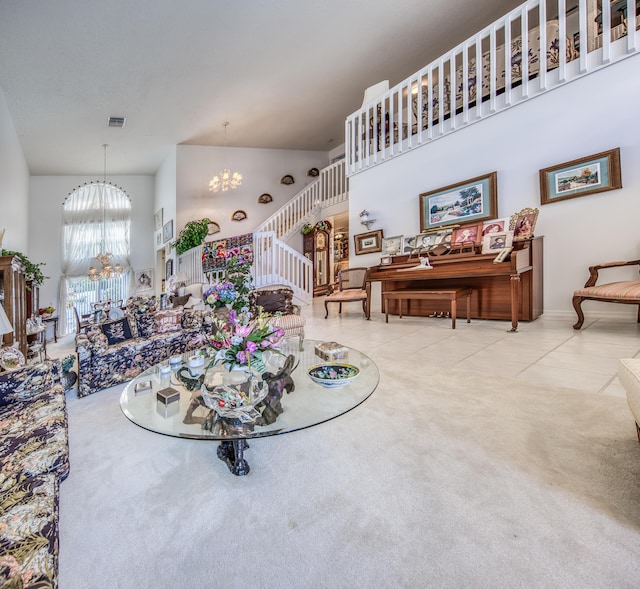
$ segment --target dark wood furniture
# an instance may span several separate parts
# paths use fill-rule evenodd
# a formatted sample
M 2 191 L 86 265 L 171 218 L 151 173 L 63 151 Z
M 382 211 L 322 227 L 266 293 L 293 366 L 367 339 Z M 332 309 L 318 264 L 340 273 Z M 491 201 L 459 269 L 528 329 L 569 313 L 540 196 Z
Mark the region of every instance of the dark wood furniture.
M 381 282 L 382 293 L 397 290 L 443 290 L 467 287 L 474 289 L 471 299 L 471 318 L 511 320 L 511 331 L 516 331 L 520 320 L 527 321 L 534 320 L 543 313 L 543 237 L 537 237 L 515 243 L 510 259 L 504 262 L 494 262 L 495 254 L 481 254 L 476 251 L 461 253 L 452 253 L 431 257 L 431 269 L 419 267 L 418 257 L 395 256 L 392 263 L 371 267 L 368 280 Z M 416 300 L 411 302 L 406 314 L 422 316 L 448 311 L 448 301 Z M 388 312 L 396 315 L 399 311 L 398 304 L 394 301 L 388 301 Z
M 388 322 L 388 304 L 390 300 L 398 301 L 399 309 L 399 317 L 402 318 L 403 312 L 403 301 L 425 300 L 430 301 L 449 301 L 452 325 L 452 329 L 455 329 L 457 312 L 457 298 L 466 297 L 466 315 L 467 323 L 470 323 L 471 297 L 473 292 L 471 288 L 457 288 L 446 290 L 417 290 L 413 289 L 401 290 L 390 290 L 382 293 L 382 306 L 385 313 L 385 322 Z
M 623 281 L 596 285 L 599 275 L 599 270 L 610 268 L 628 266 L 639 266 L 640 271 L 640 260 L 610 262 L 589 267 L 589 278 L 582 289 L 576 290 L 573 295 L 572 303 L 579 320 L 574 324 L 573 329 L 578 330 L 583 326 L 584 316 L 581 305 L 584 300 L 638 305 L 637 322 L 640 323 L 640 281 Z
M 341 270 L 338 275 L 338 282 L 337 289 L 330 294 L 326 296 L 324 303 L 325 309 L 325 320 L 328 316 L 328 303 L 339 303 L 339 313 L 342 313 L 342 303 L 358 301 L 362 301 L 363 309 L 366 319 L 370 319 L 370 295 L 371 289 L 368 277 L 368 269 L 364 267 L 360 267 Z
M 6 314 L 13 327 L 13 333 L 5 334 L 3 340 L 5 345 L 12 345 L 15 341 L 19 350 L 27 358 L 27 337 L 26 326 L 27 314 L 26 285 L 24 267 L 18 256 L 0 256 L 0 287 L 3 297 L 2 302 Z

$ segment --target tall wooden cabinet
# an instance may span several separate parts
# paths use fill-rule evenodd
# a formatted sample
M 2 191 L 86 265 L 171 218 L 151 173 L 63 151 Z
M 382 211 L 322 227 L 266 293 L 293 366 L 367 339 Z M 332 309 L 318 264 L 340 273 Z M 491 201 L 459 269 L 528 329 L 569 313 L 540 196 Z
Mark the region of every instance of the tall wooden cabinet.
M 24 268 L 20 259 L 15 256 L 0 256 L 0 300 L 7 316 L 13 327 L 13 333 L 3 335 L 3 345 L 12 345 L 16 342 L 18 348 L 26 358 L 27 352 L 27 343 L 26 322 L 28 314 L 26 296 L 26 286 Z

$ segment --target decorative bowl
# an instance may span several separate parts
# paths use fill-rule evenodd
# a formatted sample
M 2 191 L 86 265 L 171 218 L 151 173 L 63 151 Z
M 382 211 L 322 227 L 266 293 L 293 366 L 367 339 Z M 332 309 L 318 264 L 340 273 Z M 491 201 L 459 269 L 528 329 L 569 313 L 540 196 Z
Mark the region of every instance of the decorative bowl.
M 360 370 L 355 366 L 345 363 L 335 363 L 322 364 L 314 365 L 308 369 L 308 374 L 313 381 L 325 387 L 337 387 L 345 385 L 353 381 L 359 374 Z

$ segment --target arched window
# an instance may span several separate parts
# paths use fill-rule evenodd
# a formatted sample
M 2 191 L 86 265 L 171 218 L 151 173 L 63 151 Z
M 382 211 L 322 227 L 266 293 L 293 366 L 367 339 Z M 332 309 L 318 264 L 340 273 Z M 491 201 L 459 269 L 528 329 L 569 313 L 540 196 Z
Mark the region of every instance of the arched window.
M 63 240 L 62 272 L 60 300 L 67 313 L 62 315 L 61 333 L 72 333 L 76 326 L 74 306 L 80 315 L 92 313 L 92 304 L 108 299 L 113 301 L 126 300 L 130 291 L 130 233 L 131 199 L 121 188 L 105 182 L 92 182 L 76 188 L 64 201 L 62 214 Z M 124 271 L 120 276 L 108 279 L 102 278 L 96 281 L 89 280 L 88 273 L 90 266 L 101 267 L 96 254 L 112 253 L 111 265 L 120 264 Z

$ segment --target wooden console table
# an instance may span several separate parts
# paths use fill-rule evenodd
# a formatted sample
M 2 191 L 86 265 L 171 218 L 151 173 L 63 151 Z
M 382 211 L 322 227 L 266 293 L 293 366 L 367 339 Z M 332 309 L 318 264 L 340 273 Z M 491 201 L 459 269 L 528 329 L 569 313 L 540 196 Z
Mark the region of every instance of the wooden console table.
M 370 267 L 369 280 L 381 282 L 382 293 L 398 290 L 453 290 L 464 286 L 472 289 L 471 306 L 471 318 L 511 320 L 511 331 L 517 331 L 518 321 L 534 320 L 543 313 L 543 237 L 515 243 L 509 261 L 494 263 L 495 254 L 444 255 L 430 258 L 431 269 L 417 268 L 417 258 L 395 261 L 391 264 Z M 436 311 L 444 312 L 449 311 L 449 301 L 438 301 L 412 300 L 406 314 L 411 315 L 426 316 Z M 392 314 L 398 314 L 400 310 L 397 301 L 388 300 L 386 310 Z

